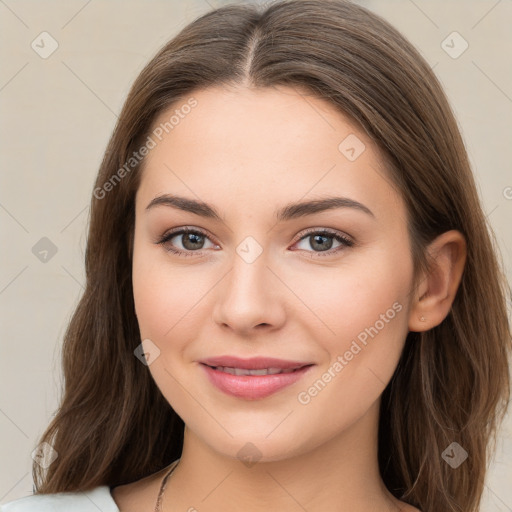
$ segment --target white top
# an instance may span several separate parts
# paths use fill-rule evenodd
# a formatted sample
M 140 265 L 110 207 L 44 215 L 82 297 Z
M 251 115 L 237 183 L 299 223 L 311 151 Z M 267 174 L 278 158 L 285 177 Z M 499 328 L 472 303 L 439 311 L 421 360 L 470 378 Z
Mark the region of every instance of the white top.
M 120 512 L 114 500 L 110 491 L 110 486 L 103 485 L 86 492 L 62 492 L 50 494 L 34 494 L 11 501 L 0 506 L 0 512 L 99 512 Z

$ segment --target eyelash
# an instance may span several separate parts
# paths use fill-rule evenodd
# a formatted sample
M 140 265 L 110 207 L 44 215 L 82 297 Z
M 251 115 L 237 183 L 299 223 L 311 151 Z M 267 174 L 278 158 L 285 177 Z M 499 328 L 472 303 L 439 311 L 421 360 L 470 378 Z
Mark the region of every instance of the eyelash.
M 331 256 L 336 253 L 345 248 L 354 246 L 355 242 L 349 238 L 340 234 L 340 233 L 326 229 L 319 230 L 314 228 L 310 228 L 294 243 L 294 245 L 312 235 L 322 235 L 330 237 L 343 244 L 334 249 L 330 249 L 326 251 L 306 251 L 316 255 L 311 257 L 313 258 L 327 256 Z M 178 228 L 177 230 L 169 232 L 163 235 L 156 243 L 163 246 L 173 238 L 179 235 L 188 234 L 197 234 L 209 238 L 205 232 L 198 229 Z M 186 257 L 196 254 L 201 255 L 202 250 L 194 251 L 184 251 L 170 246 L 170 245 L 164 248 L 169 252 Z

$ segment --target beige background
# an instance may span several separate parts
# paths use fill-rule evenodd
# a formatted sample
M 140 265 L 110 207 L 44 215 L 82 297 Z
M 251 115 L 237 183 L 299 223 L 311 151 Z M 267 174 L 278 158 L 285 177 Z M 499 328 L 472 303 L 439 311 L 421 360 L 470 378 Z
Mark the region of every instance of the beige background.
M 1 164 L 0 219 L 3 252 L 0 270 L 0 302 L 2 318 L 2 339 L 0 417 L 0 504 L 32 493 L 31 452 L 57 407 L 60 388 L 60 350 L 64 329 L 82 291 L 84 250 L 89 199 L 100 160 L 130 85 L 149 58 L 184 25 L 198 15 L 226 3 L 219 0 L 147 1 L 54 0 L 50 1 L 0 0 L 0 53 Z M 502 252 L 509 281 L 512 273 L 512 187 L 511 163 L 512 83 L 510 56 L 512 49 L 512 1 L 360 0 L 364 4 L 390 21 L 419 48 L 442 82 L 454 108 L 466 142 L 484 206 Z M 512 511 L 512 411 L 502 429 L 497 454 L 486 483 L 483 512 Z M 30 46 L 42 31 L 47 31 L 58 43 L 58 49 L 44 60 Z M 470 45 L 458 58 L 452 58 L 441 45 L 454 30 Z M 42 237 L 49 238 L 58 251 L 42 263 L 31 250 Z M 452 52 L 462 49 L 463 40 L 455 35 Z

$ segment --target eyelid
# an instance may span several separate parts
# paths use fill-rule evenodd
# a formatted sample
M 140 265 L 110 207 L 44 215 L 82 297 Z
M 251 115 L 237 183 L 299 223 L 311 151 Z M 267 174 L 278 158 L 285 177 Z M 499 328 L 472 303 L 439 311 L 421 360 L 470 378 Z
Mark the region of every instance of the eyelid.
M 154 242 L 157 244 L 164 244 L 172 238 L 178 235 L 186 233 L 191 233 L 200 234 L 211 241 L 215 245 L 219 246 L 220 244 L 216 242 L 215 238 L 206 231 L 201 228 L 194 227 L 190 226 L 179 226 L 181 227 L 171 229 L 167 231 L 162 235 L 157 237 Z M 201 249 L 197 251 L 186 251 L 189 252 L 193 252 L 200 253 Z
M 331 235 L 335 237 L 339 237 L 348 243 L 355 244 L 353 237 L 343 232 L 331 228 L 317 227 L 308 228 L 300 233 L 297 238 L 294 244 L 300 241 L 309 235 L 314 234 L 327 234 Z
M 304 251 L 318 256 L 312 256 L 312 258 L 320 256 L 328 256 L 336 254 L 343 248 L 350 248 L 356 244 L 352 236 L 331 228 L 313 227 L 305 230 L 300 233 L 292 244 L 293 246 L 305 239 L 311 234 L 327 235 L 331 236 L 342 245 L 338 247 L 324 251 Z M 211 235 L 201 228 L 186 226 L 182 226 L 165 232 L 162 236 L 157 238 L 154 243 L 163 245 L 176 236 L 188 233 L 199 234 L 210 240 L 215 246 L 220 246 Z M 201 249 L 196 251 L 177 249 L 179 248 L 169 248 L 168 251 L 180 255 L 191 256 L 195 254 L 201 256 L 206 249 Z

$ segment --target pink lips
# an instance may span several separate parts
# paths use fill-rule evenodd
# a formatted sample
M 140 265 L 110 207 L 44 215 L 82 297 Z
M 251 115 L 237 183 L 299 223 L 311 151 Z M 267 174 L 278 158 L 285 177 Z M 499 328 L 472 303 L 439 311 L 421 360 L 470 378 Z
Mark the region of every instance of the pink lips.
M 240 398 L 251 400 L 264 398 L 298 381 L 313 365 L 312 363 L 295 361 L 289 361 L 275 358 L 259 357 L 248 359 L 243 359 L 231 356 L 222 356 L 214 358 L 205 359 L 200 362 L 210 381 L 219 389 L 227 394 Z M 259 375 L 237 375 L 231 374 L 238 370 L 239 374 L 242 370 L 259 370 L 270 369 L 273 374 Z M 273 373 L 279 370 L 285 370 L 286 373 Z M 231 373 L 222 371 L 226 366 Z

